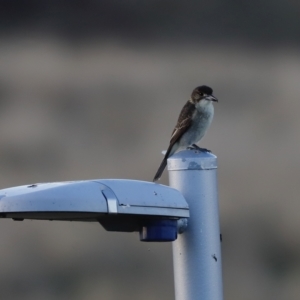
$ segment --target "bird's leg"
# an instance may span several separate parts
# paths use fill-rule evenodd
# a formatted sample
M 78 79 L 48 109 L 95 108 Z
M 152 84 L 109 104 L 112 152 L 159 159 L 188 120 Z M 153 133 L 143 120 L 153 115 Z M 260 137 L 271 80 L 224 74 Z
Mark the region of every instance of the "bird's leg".
M 192 150 L 198 150 L 202 152 L 211 152 L 211 150 L 205 148 L 201 148 L 197 145 L 196 144 L 192 144 L 192 146 L 187 147 L 187 149 Z

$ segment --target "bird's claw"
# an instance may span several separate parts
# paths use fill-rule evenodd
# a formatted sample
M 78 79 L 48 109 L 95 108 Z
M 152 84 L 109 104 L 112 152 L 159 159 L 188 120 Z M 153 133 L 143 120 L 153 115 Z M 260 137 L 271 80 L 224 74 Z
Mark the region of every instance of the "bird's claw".
M 211 150 L 205 148 L 201 148 L 197 145 L 195 144 L 191 144 L 193 145 L 186 148 L 189 150 L 197 150 L 203 152 L 207 152 L 211 153 Z

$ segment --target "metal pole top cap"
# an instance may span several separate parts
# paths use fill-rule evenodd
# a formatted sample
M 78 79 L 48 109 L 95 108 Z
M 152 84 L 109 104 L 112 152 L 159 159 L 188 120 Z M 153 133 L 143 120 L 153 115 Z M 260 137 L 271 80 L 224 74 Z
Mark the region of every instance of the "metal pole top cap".
M 172 156 L 168 159 L 168 171 L 187 170 L 204 170 L 217 169 L 217 156 L 216 156 L 210 152 L 206 152 L 198 150 L 184 150 L 177 153 Z

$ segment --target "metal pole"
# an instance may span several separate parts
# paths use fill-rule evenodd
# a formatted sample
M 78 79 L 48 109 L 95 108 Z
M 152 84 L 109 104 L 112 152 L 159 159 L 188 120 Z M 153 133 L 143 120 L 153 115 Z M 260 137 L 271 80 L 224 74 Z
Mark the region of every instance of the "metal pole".
M 193 150 L 185 150 L 174 155 L 168 159 L 168 166 L 170 186 L 175 188 L 180 191 L 185 198 L 189 205 L 190 211 L 190 216 L 186 230 L 183 234 L 179 234 L 178 239 L 173 242 L 173 257 L 176 300 L 223 300 L 221 257 L 221 249 L 218 202 L 217 181 L 217 157 L 210 153 Z

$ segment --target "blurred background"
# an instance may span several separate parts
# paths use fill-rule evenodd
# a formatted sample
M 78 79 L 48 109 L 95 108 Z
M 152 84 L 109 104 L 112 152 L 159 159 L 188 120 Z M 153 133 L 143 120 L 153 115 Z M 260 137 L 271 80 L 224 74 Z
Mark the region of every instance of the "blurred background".
M 171 133 L 181 109 L 194 87 L 204 84 L 211 86 L 219 100 L 215 107 L 214 122 L 200 146 L 211 149 L 219 158 L 219 182 L 225 300 L 300 299 L 299 177 L 300 173 L 299 151 L 300 71 L 300 1 L 236 1 L 232 0 L 188 1 L 66 1 L 44 0 L 16 1 L 0 0 L 0 188 L 40 182 L 103 178 L 125 178 L 151 181 L 162 159 L 161 151 L 167 148 Z M 108 233 L 98 224 L 62 222 L 0 220 L 0 288 L 3 299 L 43 300 L 61 299 L 110 300 L 123 299 L 174 299 L 171 243 L 140 243 L 137 233 Z M 169 184 L 166 171 L 160 183 Z

